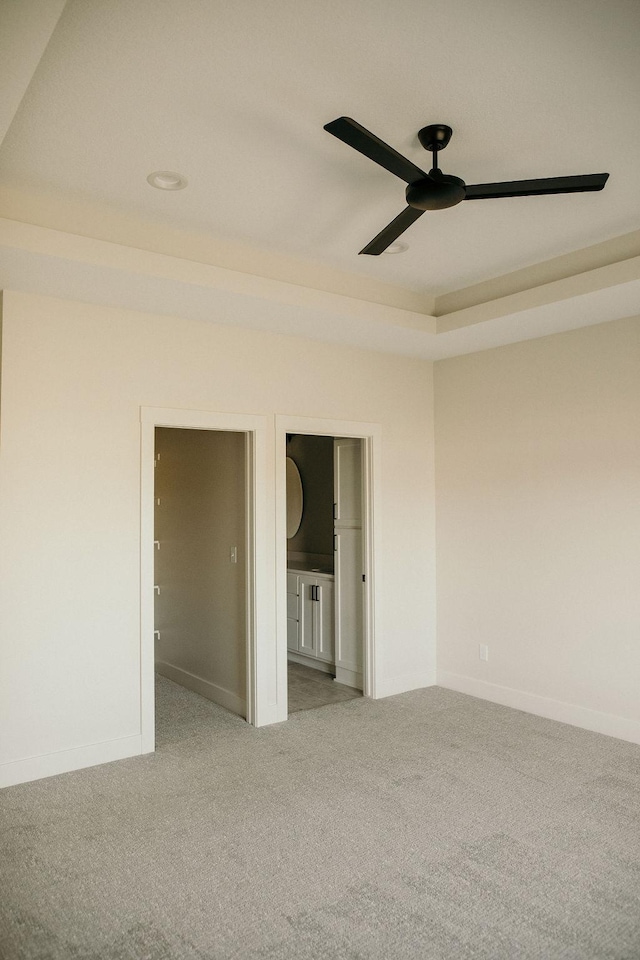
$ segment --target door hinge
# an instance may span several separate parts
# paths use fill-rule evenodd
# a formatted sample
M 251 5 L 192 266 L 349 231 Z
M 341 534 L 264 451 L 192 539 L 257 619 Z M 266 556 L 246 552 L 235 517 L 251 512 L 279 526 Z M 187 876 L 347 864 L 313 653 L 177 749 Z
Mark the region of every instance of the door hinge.
M 366 575 L 364 574 L 362 574 L 362 582 L 366 582 Z

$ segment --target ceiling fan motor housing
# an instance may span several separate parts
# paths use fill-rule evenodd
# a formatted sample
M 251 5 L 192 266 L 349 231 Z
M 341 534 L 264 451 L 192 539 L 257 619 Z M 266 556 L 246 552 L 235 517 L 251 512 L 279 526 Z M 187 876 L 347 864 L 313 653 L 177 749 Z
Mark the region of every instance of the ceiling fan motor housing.
M 443 209 L 454 206 L 466 198 L 465 182 L 457 177 L 440 173 L 440 171 L 434 171 L 431 175 L 410 184 L 406 190 L 406 200 L 409 205 L 420 210 L 429 211 Z

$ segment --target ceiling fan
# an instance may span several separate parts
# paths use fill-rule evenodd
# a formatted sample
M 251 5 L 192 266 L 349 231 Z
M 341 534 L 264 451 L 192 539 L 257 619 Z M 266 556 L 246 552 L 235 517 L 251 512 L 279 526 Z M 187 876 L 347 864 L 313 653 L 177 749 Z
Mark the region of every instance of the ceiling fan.
M 608 178 L 608 173 L 535 179 L 468 185 L 460 178 L 445 174 L 438 168 L 438 153 L 448 145 L 452 135 L 452 128 L 444 124 L 431 124 L 419 130 L 418 137 L 423 147 L 433 154 L 431 171 L 426 173 L 351 118 L 341 117 L 323 126 L 325 130 L 377 163 L 407 183 L 406 193 L 407 207 L 370 242 L 359 253 L 378 256 L 426 211 L 442 209 L 453 206 L 464 200 L 484 199 L 592 191 L 602 190 Z

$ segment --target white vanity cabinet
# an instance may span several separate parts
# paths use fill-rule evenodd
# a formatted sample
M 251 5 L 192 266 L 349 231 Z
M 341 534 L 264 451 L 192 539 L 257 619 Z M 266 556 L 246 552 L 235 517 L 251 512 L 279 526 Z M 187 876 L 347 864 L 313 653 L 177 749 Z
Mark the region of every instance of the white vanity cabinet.
M 289 570 L 287 572 L 287 647 L 289 652 L 298 653 L 299 645 L 300 596 L 299 575 Z
M 287 570 L 288 651 L 311 659 L 333 664 L 335 660 L 334 617 L 334 575 L 307 571 Z

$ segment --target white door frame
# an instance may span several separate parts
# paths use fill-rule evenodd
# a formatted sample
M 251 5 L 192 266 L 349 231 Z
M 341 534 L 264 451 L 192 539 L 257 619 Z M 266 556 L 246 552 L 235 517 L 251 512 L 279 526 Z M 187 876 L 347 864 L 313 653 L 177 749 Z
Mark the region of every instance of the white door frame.
M 271 419 L 263 416 L 165 408 L 141 407 L 141 661 L 141 753 L 152 752 L 155 748 L 154 621 L 154 483 L 155 427 L 241 432 L 246 435 L 246 573 L 247 591 L 246 622 L 247 626 L 246 697 L 246 720 L 256 726 L 273 721 L 267 705 L 270 698 L 261 666 L 270 659 L 269 652 L 273 644 L 273 593 L 269 581 L 273 576 L 269 561 L 271 555 L 267 546 L 274 533 L 270 530 L 268 504 L 270 493 L 267 438 Z
M 374 699 L 379 696 L 377 679 L 376 658 L 375 564 L 376 546 L 379 542 L 380 502 L 381 425 L 375 423 L 277 415 L 276 420 L 276 567 L 277 593 L 276 617 L 277 625 L 277 696 L 279 719 L 287 720 L 287 616 L 286 593 L 286 435 L 290 433 L 361 439 L 363 446 L 363 557 L 365 580 L 363 695 Z

